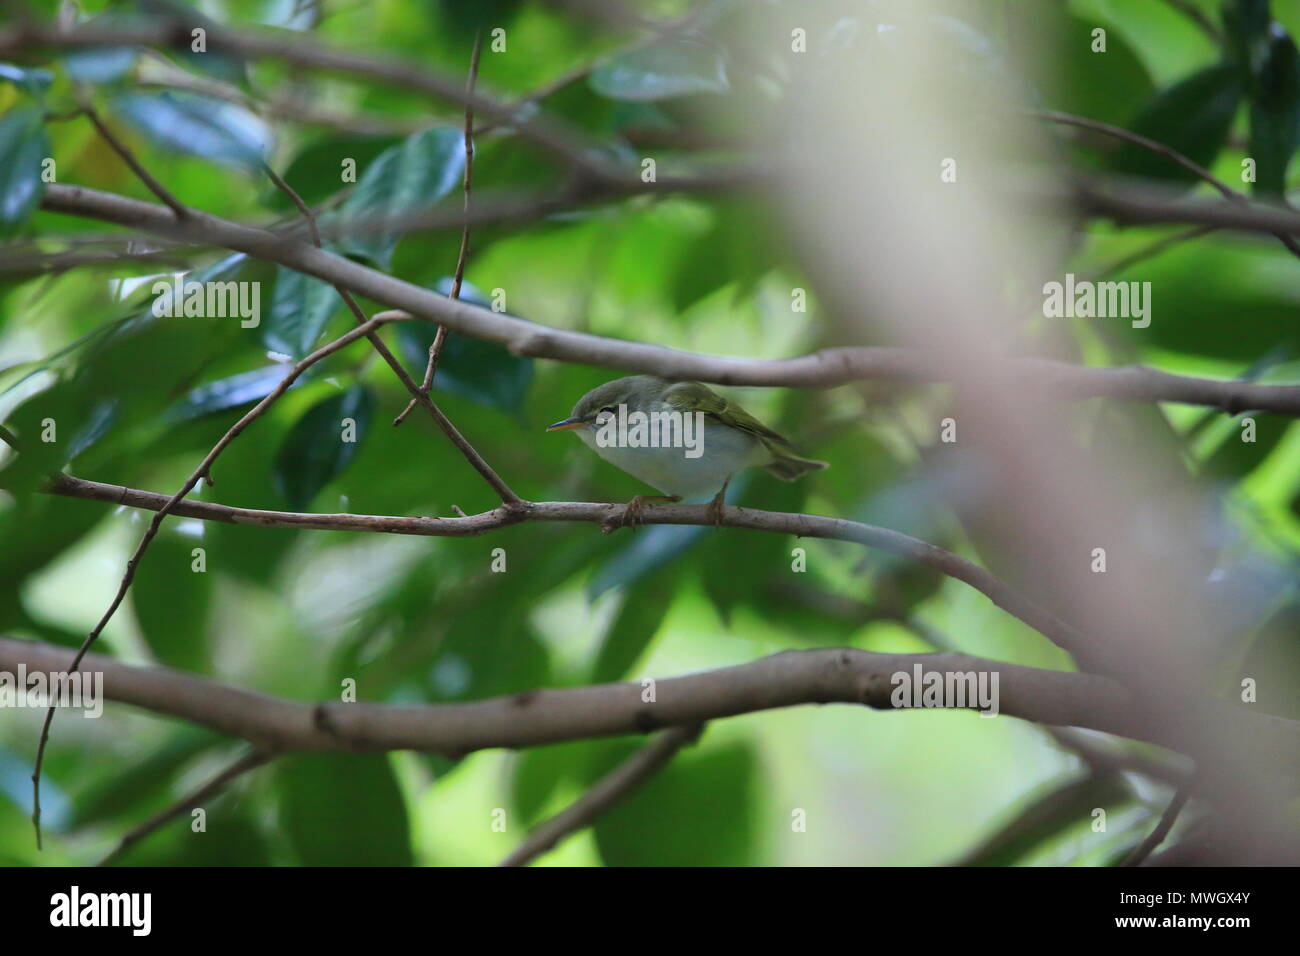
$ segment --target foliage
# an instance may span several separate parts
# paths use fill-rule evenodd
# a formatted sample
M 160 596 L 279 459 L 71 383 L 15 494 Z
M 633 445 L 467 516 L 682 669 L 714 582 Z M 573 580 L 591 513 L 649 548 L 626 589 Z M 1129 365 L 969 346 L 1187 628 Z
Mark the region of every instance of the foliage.
M 845 546 L 734 530 L 658 527 L 603 536 L 592 526 L 527 524 L 483 539 L 375 540 L 171 519 L 145 559 L 130 599 L 95 649 L 304 699 L 333 699 L 350 677 L 366 700 L 443 702 L 722 666 L 794 646 L 927 649 L 907 620 L 938 621 L 954 638 L 976 633 L 1004 659 L 1063 666 L 1057 650 L 951 580 Z M 334 288 L 314 277 L 216 250 L 175 248 L 188 277 L 261 281 L 262 323 L 153 317 L 145 291 L 166 267 L 146 258 L 55 273 L 0 274 L 0 419 L 25 445 L 0 466 L 0 626 L 11 635 L 74 644 L 102 613 L 143 524 L 129 511 L 39 493 L 49 472 L 171 493 L 233 422 L 275 387 L 288 365 L 354 325 Z M 0 66 L 0 253 L 68 251 L 101 240 L 106 227 L 42 209 L 41 159 L 54 157 L 58 180 L 152 201 L 154 197 L 73 109 L 79 81 L 141 162 L 187 206 L 240 222 L 293 222 L 297 209 L 262 176 L 263 161 L 280 170 L 329 230 L 368 220 L 381 228 L 325 245 L 414 284 L 446 293 L 457 260 L 464 153 L 459 109 L 382 83 L 295 73 L 274 60 L 171 56 L 171 68 L 237 96 L 158 88 L 140 51 L 108 47 Z M 847 709 L 775 712 L 717 725 L 633 796 L 548 860 L 582 863 L 948 862 L 976 844 L 1046 780 L 1069 779 L 1075 762 L 1026 727 L 990 726 L 965 714 L 875 716 Z M 839 343 L 817 308 L 791 313 L 789 288 L 814 286 L 766 206 L 753 196 L 690 195 L 616 200 L 473 229 L 462 298 L 487 304 L 502 289 L 508 313 L 548 325 L 711 353 L 780 358 Z M 507 27 L 507 52 L 484 51 L 480 82 L 501 102 L 514 102 L 579 66 L 595 68 L 547 97 L 539 108 L 632 158 L 652 147 L 664 174 L 734 150 L 716 105 L 740 124 L 756 90 L 781 98 L 786 67 L 742 37 L 743 4 L 723 4 L 680 37 L 644 44 L 550 4 L 436 2 L 321 3 L 317 22 L 286 22 L 286 3 L 216 0 L 201 5 L 218 23 L 291 27 L 341 47 L 385 52 L 463 80 L 476 30 Z M 177 825 L 134 848 L 127 863 L 490 863 L 643 742 L 618 739 L 449 759 L 408 755 L 307 755 L 276 762 L 215 799 L 207 840 Z M 1114 123 L 1174 148 L 1235 185 L 1245 156 L 1258 163 L 1255 195 L 1286 203 L 1300 129 L 1299 9 L 1293 4 L 1190 2 L 1217 26 L 1214 43 L 1165 5 L 1074 0 L 1037 11 L 1060 41 L 1049 71 L 1024 77 L 1039 105 Z M 499 502 L 453 447 L 420 415 L 391 428 L 408 395 L 363 341 L 320 364 L 230 447 L 195 497 L 240 507 L 436 517 L 489 510 Z M 943 391 L 902 386 L 887 395 L 851 387 L 826 391 L 737 390 L 746 407 L 833 467 L 796 485 L 755 474 L 732 493 L 740 505 L 868 519 L 978 558 L 980 540 L 950 509 L 942 478 L 919 480 L 915 428 Z M 1296 261 L 1277 243 L 1216 233 L 1178 245 L 1115 276 L 1154 281 L 1177 323 L 1099 337 L 1082 324 L 1070 349 L 1192 373 L 1293 382 L 1298 362 Z M 613 371 L 526 358 L 453 332 L 441 356 L 433 396 L 479 450 L 529 500 L 625 501 L 646 489 L 547 426 Z M 1267 618 L 1243 622 L 1234 637 L 1246 651 L 1265 633 L 1268 655 L 1300 691 L 1300 645 L 1276 626 L 1298 613 L 1291 580 L 1300 551 L 1300 448 L 1290 419 L 1261 415 L 1258 443 L 1240 444 L 1238 423 L 1204 410 L 1166 407 L 1171 467 L 1211 477 L 1221 490 L 1215 545 L 1230 555 L 1263 553 L 1280 577 Z M 94 732 L 57 720 L 47 763 L 53 841 L 43 860 L 78 862 L 225 765 L 221 740 L 111 710 Z M 475 197 L 500 198 L 564 185 L 553 160 L 500 123 L 476 136 Z M 7 767 L 30 772 L 35 715 L 0 728 L 0 860 L 34 863 L 27 794 Z M 1095 137 L 1068 140 L 1068 160 L 1080 166 L 1207 191 L 1190 174 L 1149 151 Z M 1094 845 L 1052 819 L 998 862 L 1101 861 L 1135 838 L 1131 830 Z M 1101 270 L 1169 235 L 1168 226 L 1119 230 L 1092 223 L 1069 265 L 1079 273 Z M 418 382 L 435 329 L 413 323 L 382 335 Z M 358 132 L 259 108 L 282 92 L 327 113 L 372 120 Z M 975 3 L 963 26 L 1000 61 L 1007 24 Z M 879 24 L 818 24 L 815 3 L 806 17 L 847 58 Z M 446 213 L 446 228 L 401 233 L 390 220 L 427 205 Z M 887 619 L 829 611 L 826 594 L 887 612 Z M 86 18 L 137 12 L 134 4 L 82 3 Z M 1088 46 L 1096 26 L 1110 33 L 1104 67 Z M 792 833 L 790 807 L 808 807 L 817 825 Z M 793 548 L 808 550 L 808 573 L 790 573 Z M 60 422 L 56 444 L 37 440 L 48 417 Z M 490 825 L 498 807 L 507 813 L 509 844 Z M 660 16 L 687 13 L 685 3 L 648 4 Z M 357 162 L 356 183 L 338 181 L 345 159 Z M 491 570 L 494 547 L 509 555 L 505 574 Z

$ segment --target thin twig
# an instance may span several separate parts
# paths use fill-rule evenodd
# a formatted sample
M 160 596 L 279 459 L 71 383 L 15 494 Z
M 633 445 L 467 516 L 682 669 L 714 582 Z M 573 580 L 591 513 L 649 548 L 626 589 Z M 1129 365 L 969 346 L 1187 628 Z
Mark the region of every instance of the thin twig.
M 504 346 L 514 354 L 717 384 L 825 388 L 862 379 L 912 383 L 954 381 L 953 369 L 922 350 L 890 347 L 831 348 L 789 359 L 754 359 L 709 355 L 544 326 L 462 301 L 458 302 L 310 245 L 197 212 L 182 229 L 166 208 L 84 187 L 50 184 L 41 203 L 45 209 L 119 224 L 170 239 L 231 249 L 311 275 L 467 335 Z M 1157 401 L 1210 406 L 1234 413 L 1247 409 L 1300 416 L 1300 385 L 1264 385 L 1181 376 L 1146 367 L 1087 367 L 1046 359 L 1019 357 L 1000 360 L 996 373 L 1010 385 L 1066 399 L 1105 396 L 1132 401 Z M 1273 207 L 1244 208 L 1224 203 L 1163 209 L 1145 201 L 1139 211 L 1128 201 L 1093 193 L 1078 196 L 1105 208 L 1109 215 L 1141 216 L 1142 221 L 1199 221 L 1223 227 L 1275 231 L 1283 221 L 1300 233 L 1300 215 Z M 418 393 L 418 384 L 411 382 L 408 392 Z M 410 379 L 402 369 L 403 385 Z
M 917 562 L 973 587 L 999 606 L 1068 651 L 1075 652 L 1087 645 L 1081 633 L 974 562 L 931 544 L 890 529 L 839 518 L 726 506 L 718 522 L 707 505 L 658 505 L 644 511 L 641 520 L 647 524 L 713 525 L 851 542 L 870 548 L 877 548 Z M 590 522 L 612 531 L 620 525 L 623 505 L 588 502 L 523 502 L 518 508 L 501 507 L 464 518 L 436 518 L 278 512 L 232 507 L 209 502 L 187 501 L 173 507 L 174 513 L 189 517 L 265 527 L 287 527 L 444 537 L 472 537 L 526 522 Z M 117 505 L 156 510 L 168 505 L 165 495 L 56 474 L 47 488 L 49 493 L 108 502 Z
M 149 172 L 137 159 L 131 151 L 101 119 L 85 93 L 78 89 L 75 94 L 81 110 L 89 119 L 99 134 L 110 146 L 154 195 L 170 208 L 177 218 L 185 218 L 188 214 L 187 208 Z
M 1195 780 L 1194 775 L 1180 785 L 1162 815 L 1156 827 L 1121 865 L 1125 867 L 1139 867 L 1163 841 L 1167 837 L 1189 797 Z
M 399 361 L 377 335 L 369 335 L 367 340 L 394 372 L 407 390 L 424 408 L 466 459 L 493 489 L 507 507 L 516 507 L 523 501 L 494 470 L 430 398 L 427 392 L 422 392 Z M 320 235 L 314 214 L 293 188 L 268 165 L 263 167 L 274 184 L 288 195 L 306 221 L 316 249 L 321 249 Z M 365 324 L 365 314 L 350 291 L 340 283 L 330 281 L 359 324 Z
M 197 807 L 210 797 L 219 792 L 240 776 L 267 763 L 273 756 L 268 752 L 252 750 L 216 776 L 169 807 L 158 813 L 126 834 L 114 849 L 99 862 L 98 866 L 106 866 L 111 864 L 133 845 L 182 814 Z
M 81 644 L 68 669 L 69 674 L 78 670 L 82 659 L 121 605 L 135 576 L 139 563 L 165 518 L 209 471 L 214 460 L 249 424 L 264 413 L 293 383 L 308 368 L 356 340 L 371 335 L 374 330 L 387 323 L 410 320 L 410 316 L 403 313 L 387 312 L 376 316 L 364 324 L 318 349 L 294 365 L 275 388 L 235 423 L 212 448 L 179 490 L 158 509 L 127 564 L 126 570 L 111 604 Z M 53 718 L 57 708 L 52 704 L 47 710 L 42 727 L 33 774 L 33 804 L 32 821 L 35 829 L 38 850 L 42 847 L 41 827 L 40 780 L 44 757 Z
M 598 816 L 626 797 L 672 759 L 681 748 L 695 741 L 702 731 L 702 725 L 696 724 L 668 730 L 605 776 L 580 798 L 563 811 L 535 828 L 518 848 L 502 861 L 501 867 L 523 866 L 550 850 L 567 837 L 591 824 Z
M 1116 138 L 1163 157 L 1191 173 L 1214 188 L 1229 201 L 1250 207 L 1249 198 L 1233 190 L 1206 169 L 1176 150 L 1162 143 L 1110 124 L 1058 111 L 1034 110 L 1031 115 L 1055 123 L 1086 129 Z M 1294 255 L 1300 258 L 1300 242 L 1283 232 L 1273 232 L 1274 236 Z
M 463 219 L 461 240 L 456 267 L 448 299 L 459 300 L 467 257 L 470 235 L 470 203 L 471 199 L 474 149 L 473 144 L 473 109 L 472 100 L 467 100 L 464 123 Z M 428 361 L 420 390 L 426 397 L 430 394 L 440 355 L 447 333 L 446 325 L 439 324 L 428 352 Z M 482 33 L 480 28 L 475 37 L 467 86 L 467 96 L 472 97 L 477 79 L 480 61 Z M 413 397 L 393 422 L 393 426 L 400 426 L 418 401 Z

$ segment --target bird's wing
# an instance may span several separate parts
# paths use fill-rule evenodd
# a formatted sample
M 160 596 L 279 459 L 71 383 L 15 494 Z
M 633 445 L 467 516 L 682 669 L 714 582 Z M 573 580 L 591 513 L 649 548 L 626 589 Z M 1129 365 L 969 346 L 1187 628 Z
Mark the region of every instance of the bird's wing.
M 768 428 L 738 405 L 701 384 L 694 382 L 680 382 L 669 387 L 664 394 L 664 402 L 677 411 L 684 412 L 699 411 L 708 416 L 761 438 L 788 446 L 789 442 L 785 437 Z

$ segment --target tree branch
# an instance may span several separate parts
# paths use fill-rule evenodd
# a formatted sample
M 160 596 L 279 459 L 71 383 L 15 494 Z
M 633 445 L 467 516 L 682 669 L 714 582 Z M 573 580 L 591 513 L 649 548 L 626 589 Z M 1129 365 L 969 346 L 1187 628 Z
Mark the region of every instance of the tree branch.
M 1030 115 L 1055 123 L 1069 125 L 1101 133 L 1137 146 L 1167 159 L 1213 187 L 1227 200 L 1241 205 L 1250 206 L 1249 199 L 1229 187 L 1206 169 L 1183 154 L 1164 144 L 1111 124 L 1057 111 L 1035 110 Z M 1274 236 L 1294 255 L 1300 258 L 1300 245 L 1294 237 L 1278 231 Z
M 459 300 L 466 265 L 471 228 L 469 219 L 473 174 L 473 129 L 474 117 L 472 105 L 467 105 L 465 111 L 463 140 L 465 154 L 463 180 L 463 219 L 461 239 L 456 266 L 448 298 L 452 300 Z M 419 391 L 427 397 L 431 391 L 439 359 L 447 334 L 446 325 L 439 324 L 433 341 L 429 346 L 427 365 Z M 471 56 L 471 62 L 466 91 L 472 95 L 478 76 L 482 44 L 482 33 L 481 28 L 476 34 Z M 412 398 L 401 412 L 397 415 L 392 424 L 399 427 L 417 403 L 417 398 Z
M 919 350 L 896 348 L 835 348 L 791 359 L 742 359 L 707 355 L 559 329 L 553 329 L 444 296 L 303 243 L 259 229 L 240 225 L 193 210 L 184 222 L 178 222 L 165 207 L 82 187 L 50 184 L 41 205 L 47 210 L 112 222 L 168 238 L 233 249 L 341 285 L 378 302 L 447 326 L 452 331 L 502 345 L 516 354 L 726 385 L 827 387 L 864 379 L 919 383 L 951 380 L 951 365 Z M 1254 409 L 1300 417 L 1300 386 L 1255 384 L 1180 376 L 1145 367 L 1092 368 L 1039 358 L 1006 358 L 998 369 L 1009 385 L 1064 398 L 1111 397 L 1134 401 L 1163 401 L 1209 406 L 1233 413 Z M 1221 204 L 1212 208 L 1239 214 L 1243 209 Z M 1295 218 L 1294 230 L 1300 232 L 1300 215 Z
M 133 581 L 140 562 L 165 518 L 197 484 L 200 479 L 210 475 L 211 466 L 224 449 L 290 387 L 305 370 L 359 338 L 370 335 L 383 324 L 409 320 L 409 315 L 386 312 L 318 349 L 294 365 L 276 387 L 228 429 L 194 470 L 179 490 L 161 503 L 129 560 L 116 593 L 107 609 L 83 641 L 73 658 L 69 670 L 76 671 L 91 645 L 95 642 L 122 603 Z M 41 732 L 32 776 L 33 790 L 32 822 L 36 833 L 37 847 L 41 848 L 41 818 L 40 783 L 44 757 L 56 706 L 52 703 L 47 709 Z
M 1077 653 L 1086 641 L 1074 628 L 1028 599 L 978 565 L 931 544 L 893 530 L 837 518 L 726 506 L 721 513 L 721 526 L 846 541 L 904 556 L 975 588 L 1000 607 L 1069 652 Z M 172 503 L 171 513 L 202 519 L 267 527 L 286 527 L 448 537 L 471 537 L 525 522 L 591 522 L 610 532 L 620 526 L 624 505 L 578 502 L 523 502 L 512 508 L 504 506 L 468 517 L 442 518 L 296 513 L 236 508 L 209 502 L 183 501 Z M 168 496 L 56 474 L 47 489 L 50 493 L 152 510 L 168 507 Z M 657 505 L 644 511 L 640 520 L 645 524 L 716 525 L 715 516 L 708 505 Z
M 580 131 L 552 119 L 540 117 L 525 118 L 517 108 L 474 91 L 466 91 L 459 80 L 431 71 L 422 65 L 387 55 L 374 57 L 328 46 L 299 31 L 251 30 L 204 24 L 209 52 L 228 52 L 246 57 L 275 58 L 305 68 L 368 78 L 466 107 L 503 124 L 588 178 L 615 183 L 636 179 L 634 173 L 605 161 L 601 150 Z M 67 29 L 30 22 L 0 31 L 0 55 L 29 54 L 35 50 L 81 49 L 119 47 L 189 48 L 191 25 L 178 20 L 119 26 L 83 25 Z
M 84 669 L 102 674 L 105 697 L 247 740 L 264 752 L 413 750 L 459 756 L 489 748 L 520 748 L 606 736 L 639 734 L 743 714 L 804 704 L 850 703 L 890 711 L 891 676 L 920 665 L 928 671 L 997 673 L 1001 714 L 1041 723 L 1099 730 L 1176 748 L 1196 735 L 1184 722 L 1165 722 L 1144 712 L 1134 694 L 1109 678 L 1013 665 L 957 654 L 882 654 L 844 648 L 783 652 L 741 665 L 657 680 L 654 703 L 645 702 L 641 683 L 616 683 L 564 689 L 544 689 L 465 703 L 422 705 L 395 705 L 366 702 L 312 704 L 274 697 L 167 668 L 131 666 L 104 655 L 87 654 Z M 1261 768 L 1286 769 L 1282 756 L 1300 749 L 1300 723 L 1208 702 L 1198 714 L 1233 731 L 1268 760 Z M 0 638 L 0 668 L 52 673 L 67 671 L 74 654 L 70 649 L 38 642 Z

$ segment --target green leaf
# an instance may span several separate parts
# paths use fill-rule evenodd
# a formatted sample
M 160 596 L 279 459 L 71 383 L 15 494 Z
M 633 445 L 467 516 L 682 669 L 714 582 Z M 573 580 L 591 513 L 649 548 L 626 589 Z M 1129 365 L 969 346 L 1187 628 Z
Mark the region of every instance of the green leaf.
M 1236 65 L 1244 81 L 1253 89 L 1269 53 L 1270 0 L 1226 0 L 1223 6 L 1223 15 L 1226 37 L 1225 52 Z
M 656 43 L 617 56 L 595 69 L 590 76 L 590 84 L 598 93 L 612 99 L 634 101 L 650 101 L 702 93 L 727 93 L 730 88 L 724 58 L 716 46 L 700 38 L 683 37 Z
M 672 605 L 677 592 L 677 576 L 671 567 L 653 578 L 625 591 L 622 605 L 604 634 L 591 675 L 591 683 L 605 683 L 624 679 L 633 665 L 639 660 L 660 629 Z
M 1170 147 L 1204 167 L 1210 167 L 1225 141 L 1235 112 L 1243 94 L 1243 86 L 1239 71 L 1234 65 L 1225 63 L 1209 67 L 1159 93 L 1134 121 L 1132 131 Z M 1115 155 L 1110 168 L 1118 174 L 1164 181 L 1168 183 L 1194 183 L 1199 181 L 1192 173 L 1164 157 L 1126 142 Z
M 716 204 L 714 222 L 710 229 L 689 243 L 682 255 L 672 285 L 673 306 L 680 313 L 723 286 L 735 283 L 737 296 L 752 288 L 767 270 L 777 264 L 779 233 L 765 215 L 751 204 L 725 202 Z
M 130 71 L 138 54 L 138 49 L 131 47 L 101 47 L 75 51 L 71 51 L 64 55 L 62 62 L 69 75 L 76 81 L 98 86 L 110 85 L 118 82 Z
M 276 269 L 276 277 L 270 312 L 261 328 L 262 341 L 270 349 L 298 359 L 309 355 L 331 318 L 343 304 L 337 290 L 327 282 L 294 270 L 281 266 Z
M 1088 819 L 1093 808 L 1103 807 L 1112 813 L 1131 802 L 1132 794 L 1128 787 L 1118 775 L 1090 775 L 1063 785 L 1048 784 L 1024 806 L 1017 806 L 1011 820 L 966 855 L 959 863 L 963 866 L 1004 866 L 1011 865 L 1069 829 Z
M 1117 329 L 1143 343 L 1179 352 L 1207 356 L 1219 360 L 1249 363 L 1272 350 L 1289 348 L 1292 354 L 1300 354 L 1300 329 L 1284 318 L 1300 306 L 1300 296 L 1289 276 L 1295 261 L 1282 247 L 1247 245 L 1227 239 L 1204 238 L 1192 243 L 1186 243 L 1113 276 L 1115 280 L 1150 282 L 1153 295 L 1150 327 L 1141 330 Z
M 434 204 L 460 183 L 463 175 L 465 155 L 463 131 L 447 127 L 439 127 L 413 134 L 400 145 L 384 151 L 365 170 L 341 210 L 344 221 L 364 223 L 367 227 L 365 234 L 348 237 L 342 244 L 344 251 L 366 257 L 384 269 L 391 268 L 392 254 L 400 237 L 397 233 L 383 231 L 383 225 L 393 218 Z
M 282 176 L 307 204 L 316 203 L 340 191 L 346 184 L 343 180 L 344 162 L 351 159 L 359 170 L 364 170 L 384 151 L 402 142 L 401 137 L 347 134 L 318 139 L 310 143 L 299 152 Z M 274 208 L 289 208 L 293 203 L 283 191 L 268 185 L 267 203 Z
M 1253 188 L 1254 194 L 1281 197 L 1285 194 L 1287 169 L 1300 137 L 1300 57 L 1295 44 L 1285 30 L 1275 24 L 1269 39 L 1266 57 L 1260 72 L 1250 105 L 1250 155 L 1257 163 L 1256 178 Z
M 0 511 L 0 581 L 5 581 L 5 588 L 0 591 L 0 627 L 12 627 L 23 619 L 21 596 L 24 583 L 84 538 L 105 517 L 104 505 L 94 502 L 59 498 L 29 493 Z M 21 459 L 29 453 L 25 451 L 17 457 Z M 7 477 L 11 464 L 3 474 Z
M 534 369 L 533 359 L 514 355 L 502 346 L 448 331 L 444 341 L 434 382 L 434 388 L 464 397 L 478 404 L 517 414 L 522 412 L 528 389 L 533 379 Z M 417 370 L 427 367 L 428 350 L 436 335 L 436 327 L 422 323 L 404 323 L 398 327 L 397 336 L 402 355 Z M 487 307 L 487 302 L 472 285 L 464 283 L 461 299 Z M 451 279 L 443 279 L 434 285 L 435 290 L 444 295 L 449 294 Z
M 242 57 L 226 50 L 197 52 L 188 44 L 168 51 L 177 61 L 193 69 L 238 86 L 247 85 L 247 67 Z M 167 21 L 184 30 L 193 39 L 192 30 L 202 28 L 208 33 L 221 30 L 221 24 L 204 15 L 192 5 L 174 0 L 137 0 L 137 5 L 143 13 Z
M 757 770 L 756 756 L 747 744 L 735 743 L 701 752 L 688 750 L 679 754 L 632 795 L 598 818 L 593 831 L 604 864 L 612 866 L 741 866 L 753 863 L 755 852 L 755 818 L 754 793 Z M 633 746 L 621 742 L 606 749 L 606 758 L 598 765 L 601 770 L 610 769 L 644 743 Z
M 327 754 L 303 754 L 283 759 L 276 774 L 281 798 L 281 825 L 301 864 L 311 866 L 410 866 L 413 862 L 406 805 L 388 757 L 383 754 Z
M 53 82 L 54 74 L 48 70 L 36 68 L 23 68 L 13 64 L 0 62 L 0 80 L 5 80 L 13 83 L 20 89 L 29 95 L 39 97 L 47 91 Z
M 514 810 L 524 825 L 530 826 L 537 821 L 561 782 L 577 774 L 592 759 L 592 741 L 576 741 L 568 743 L 530 748 L 520 753 L 512 768 L 510 787 L 511 799 Z
M 10 111 L 0 118 L 0 235 L 12 232 L 25 221 L 39 203 L 44 191 L 42 176 L 42 163 L 51 153 L 43 123 L 42 111 L 34 107 L 20 107 Z
M 306 508 L 325 485 L 342 473 L 355 456 L 360 442 L 364 438 L 373 413 L 374 397 L 364 386 L 354 386 L 315 405 L 304 414 L 288 433 L 277 454 L 272 479 L 292 509 L 300 511 Z M 355 427 L 344 425 L 350 418 Z
M 207 672 L 210 661 L 210 649 L 208 643 L 208 613 L 211 601 L 211 579 L 207 571 L 194 571 L 193 549 L 203 547 L 203 539 L 180 533 L 174 522 L 163 526 L 139 564 L 131 590 L 134 610 L 146 643 L 159 662 L 168 666 L 199 673 Z
M 263 121 L 251 112 L 236 104 L 187 92 L 150 92 L 129 91 L 119 93 L 112 98 L 113 109 L 126 121 L 163 148 L 245 169 L 259 169 L 271 147 L 271 132 Z
M 1092 32 L 1098 25 L 1075 17 L 1068 17 L 1061 32 L 1061 70 L 1055 90 L 1047 96 L 1050 105 L 1062 111 L 1120 125 L 1128 125 L 1141 106 L 1149 100 L 1154 92 L 1153 81 L 1144 63 L 1132 47 L 1117 30 L 1107 29 L 1105 52 L 1094 52 Z
M 226 377 L 197 387 L 191 391 L 179 402 L 168 410 L 167 417 L 170 421 L 185 421 L 228 409 L 257 402 L 273 391 L 287 373 L 288 367 L 284 365 L 273 365 Z M 310 369 L 290 385 L 289 392 L 301 386 L 308 377 Z
M 1243 478 L 1261 464 L 1280 443 L 1293 422 L 1293 418 L 1274 414 L 1252 413 L 1233 420 L 1232 429 L 1220 445 L 1202 463 L 1200 473 L 1215 479 L 1234 482 Z M 1248 430 L 1244 427 L 1246 418 L 1253 419 L 1254 427 Z M 1245 441 L 1243 437 L 1249 434 L 1253 440 Z
M 168 788 L 183 768 L 202 752 L 222 742 L 222 738 L 209 731 L 183 727 L 160 744 L 143 751 L 141 759 L 119 758 L 113 774 L 92 780 L 88 791 L 79 794 L 75 804 L 71 826 L 76 827 L 117 819 L 135 812 L 152 798 L 164 805 L 169 794 Z
M 667 563 L 681 556 L 711 529 L 701 526 L 651 525 L 637 530 L 633 538 L 598 569 L 587 586 L 588 597 L 592 600 L 614 587 L 625 587 Z
M 65 52 L 61 58 L 61 63 L 69 75 L 78 82 L 99 86 L 115 85 L 132 69 L 140 49 L 135 47 L 89 47 Z M 130 11 L 112 10 L 84 22 L 79 26 L 92 31 L 98 29 L 110 30 L 141 26 L 143 22 L 139 16 Z
M 440 0 L 442 21 L 453 35 L 463 41 L 471 41 L 477 32 L 482 31 L 484 35 L 483 40 L 485 47 L 492 41 L 488 34 L 495 27 L 507 28 L 518 15 L 523 0 L 476 0 L 472 3 L 466 3 L 461 0 Z

